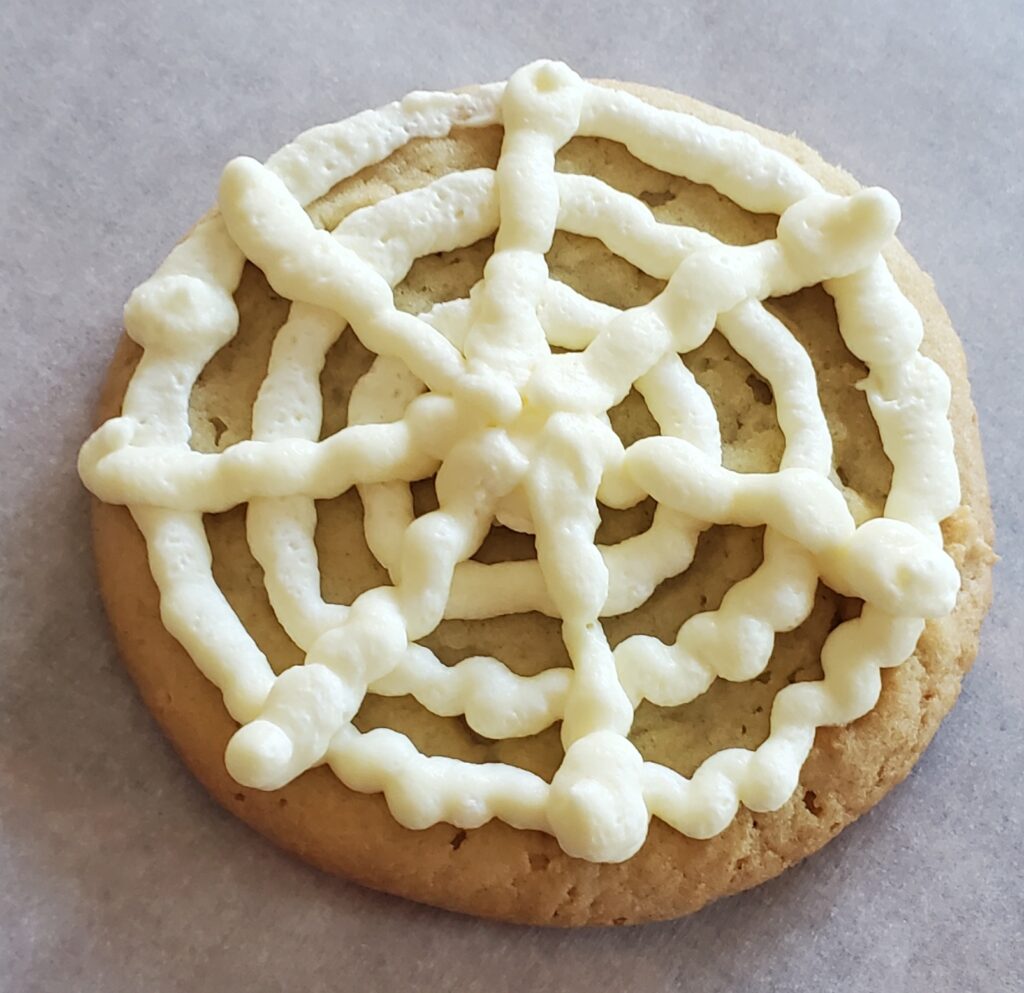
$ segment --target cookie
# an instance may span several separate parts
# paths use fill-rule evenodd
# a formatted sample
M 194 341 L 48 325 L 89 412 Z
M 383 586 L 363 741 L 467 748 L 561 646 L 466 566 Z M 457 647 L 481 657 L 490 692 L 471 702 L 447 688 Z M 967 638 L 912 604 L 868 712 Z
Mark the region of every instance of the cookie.
M 93 523 L 101 589 L 121 653 L 146 702 L 189 767 L 220 802 L 274 841 L 318 866 L 380 889 L 469 913 L 542 924 L 625 924 L 676 916 L 767 879 L 821 846 L 905 776 L 954 702 L 989 601 L 992 530 L 980 445 L 960 345 L 928 278 L 891 236 L 898 214 L 891 197 L 859 186 L 801 144 L 675 94 L 622 84 L 587 84 L 557 63 L 524 68 L 507 85 L 425 95 L 306 134 L 262 166 L 242 159 L 226 169 L 219 203 L 132 299 L 81 471 L 97 499 Z

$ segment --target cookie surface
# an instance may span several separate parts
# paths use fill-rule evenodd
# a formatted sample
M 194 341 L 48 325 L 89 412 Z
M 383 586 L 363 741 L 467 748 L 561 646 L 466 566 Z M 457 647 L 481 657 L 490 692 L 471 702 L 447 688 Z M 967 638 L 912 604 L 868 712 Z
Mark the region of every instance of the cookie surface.
M 962 588 L 954 614 L 929 623 L 911 660 L 882 672 L 882 695 L 872 712 L 847 727 L 819 729 L 795 795 L 776 813 L 740 812 L 727 830 L 708 840 L 689 839 L 656 820 L 641 852 L 621 864 L 597 864 L 569 857 L 548 834 L 516 830 L 496 820 L 467 831 L 442 824 L 414 832 L 397 825 L 380 796 L 349 792 L 326 767 L 312 770 L 278 791 L 239 788 L 224 769 L 224 748 L 237 726 L 224 709 L 221 697 L 163 625 L 143 542 L 125 508 L 95 504 L 96 547 L 101 586 L 122 654 L 146 701 L 189 766 L 219 801 L 263 833 L 317 865 L 381 889 L 458 910 L 543 924 L 629 923 L 683 914 L 717 897 L 759 883 L 816 849 L 903 778 L 956 698 L 962 674 L 972 661 L 988 596 L 991 530 L 984 473 L 960 347 L 929 281 L 896 245 L 885 255 L 899 284 L 925 321 L 924 353 L 944 367 L 954 387 L 951 411 L 963 505 L 943 526 L 945 545 L 961 572 Z M 778 637 L 770 665 L 761 678 L 743 683 L 716 682 L 707 693 L 676 709 L 640 705 L 630 738 L 644 757 L 690 775 L 708 755 L 731 746 L 755 747 L 765 738 L 773 695 L 791 682 L 821 678 L 819 655 L 826 635 L 860 607 L 819 585 L 812 614 L 797 630 Z M 812 358 L 833 443 L 836 473 L 854 513 L 864 519 L 880 514 L 892 473 L 863 395 L 854 387 L 866 371 L 841 342 L 831 300 L 819 286 L 768 303 Z M 288 302 L 275 295 L 256 268 L 248 265 L 235 297 L 241 316 L 239 334 L 208 363 L 191 394 L 192 447 L 215 452 L 250 435 L 252 403 L 266 370 L 272 337 L 287 316 Z M 660 220 L 691 225 L 735 245 L 772 237 L 778 218 L 744 212 L 709 188 L 657 172 L 609 140 L 576 138 L 559 153 L 560 170 L 594 175 L 646 202 Z M 784 447 L 769 386 L 717 334 L 685 359 L 712 399 L 720 421 L 725 466 L 741 472 L 773 472 Z M 762 530 L 714 526 L 701 537 L 693 565 L 635 611 L 604 621 L 612 645 L 639 631 L 670 641 L 682 618 L 717 606 L 727 589 L 759 566 Z M 502 132 L 492 128 L 458 131 L 448 138 L 417 141 L 337 187 L 310 208 L 313 218 L 330 229 L 359 207 L 457 170 L 495 166 Z M 475 761 L 508 761 L 550 779 L 563 754 L 555 727 L 525 739 L 493 741 L 475 734 L 461 718 L 436 718 L 409 697 L 368 697 L 355 720 L 358 728 L 392 727 L 408 735 L 422 752 Z M 277 622 L 246 540 L 243 508 L 205 518 L 218 585 L 278 672 L 303 659 Z M 449 665 L 469 655 L 497 655 L 522 676 L 567 663 L 557 621 L 531 613 L 480 621 L 445 621 L 425 642 Z M 388 578 L 364 544 L 360 500 L 354 491 L 318 505 L 317 545 L 325 600 L 344 603 Z M 590 297 L 620 308 L 645 303 L 661 286 L 590 239 L 558 234 L 548 258 L 552 275 Z M 400 307 L 414 312 L 465 294 L 479 278 L 491 246 L 485 242 L 418 261 L 395 294 Z M 768 133 L 681 97 L 642 88 L 629 88 L 652 103 L 746 131 L 793 158 L 827 188 L 849 194 L 857 185 L 796 141 Z M 349 392 L 371 357 L 348 333 L 330 351 L 322 377 L 325 436 L 344 426 Z M 103 418 L 116 415 L 140 350 L 127 340 L 115 356 L 100 411 Z M 651 505 L 605 513 L 599 540 L 616 541 L 649 525 Z M 531 539 L 496 528 L 476 557 L 491 562 L 533 555 Z M 625 442 L 653 432 L 642 404 L 632 396 L 613 414 L 613 424 Z M 417 485 L 416 510 L 422 514 L 435 504 L 431 485 Z

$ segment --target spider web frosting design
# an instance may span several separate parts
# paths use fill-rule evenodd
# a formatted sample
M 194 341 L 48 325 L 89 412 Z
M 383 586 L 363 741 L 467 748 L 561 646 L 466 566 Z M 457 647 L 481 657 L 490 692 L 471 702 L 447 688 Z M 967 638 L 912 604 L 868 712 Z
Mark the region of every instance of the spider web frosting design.
M 942 548 L 939 522 L 959 505 L 946 376 L 918 351 L 923 327 L 878 254 L 898 225 L 898 207 L 884 190 L 830 195 L 794 163 L 748 136 L 652 106 L 626 93 L 586 83 L 560 63 L 541 62 L 518 71 L 509 82 L 461 94 L 413 94 L 399 103 L 309 132 L 265 163 L 236 158 L 223 172 L 219 213 L 202 222 L 126 305 L 126 329 L 144 350 L 118 417 L 104 424 L 82 448 L 80 473 L 101 500 L 128 505 L 146 539 L 165 624 L 221 693 L 239 727 L 225 754 L 231 776 L 252 788 L 275 789 L 324 761 L 351 789 L 383 793 L 396 820 L 415 829 L 443 821 L 469 829 L 497 816 L 514 826 L 551 832 L 568 853 L 595 861 L 622 861 L 642 847 L 652 814 L 693 838 L 723 831 L 739 808 L 777 810 L 793 792 L 818 726 L 852 721 L 875 706 L 882 668 L 909 657 L 927 619 L 952 610 L 960 578 Z M 786 686 L 774 699 L 769 736 L 756 750 L 729 748 L 710 756 L 690 779 L 643 759 L 627 738 L 637 704 L 679 705 L 702 694 L 716 678 L 751 680 L 767 666 L 776 636 L 808 617 L 819 577 L 838 592 L 864 600 L 862 615 L 833 630 L 822 651 L 823 680 Z M 857 526 L 831 477 L 832 450 L 810 359 L 760 301 L 820 283 L 833 295 L 845 344 L 871 370 L 863 386 L 894 472 L 884 516 Z M 252 438 L 210 455 L 189 448 L 188 397 L 203 366 L 238 330 L 233 295 L 247 257 L 292 304 L 254 407 Z M 611 138 L 657 169 L 711 186 L 746 209 L 780 215 L 775 239 L 737 248 L 688 227 L 658 223 L 644 204 L 592 177 L 555 173 L 554 155 L 574 134 Z M 611 649 L 599 619 L 635 609 L 667 578 L 687 570 L 700 532 L 716 522 L 765 527 L 763 564 L 728 592 L 719 608 L 687 619 L 673 644 L 635 635 Z M 787 447 L 778 473 L 742 475 L 722 467 L 718 423 L 710 399 L 679 359 L 717 328 L 771 385 Z M 350 214 L 333 232 L 316 230 L 303 206 L 411 140 L 498 122 L 506 129 L 498 168 L 454 173 Z M 565 758 L 551 783 L 517 767 L 423 756 L 404 735 L 383 728 L 361 734 L 351 722 L 367 693 L 412 696 L 437 715 L 462 715 L 476 732 L 495 739 L 532 735 L 560 720 Z M 247 536 L 278 620 L 307 657 L 277 677 L 215 584 L 202 516 L 247 502 Z M 448 667 L 418 642 L 446 618 L 480 618 L 534 610 L 559 618 L 571 666 L 521 678 L 496 659 L 476 657 Z M 315 500 L 334 497 L 358 485 L 368 545 L 393 580 L 344 606 L 323 601 L 314 539 Z M 667 286 L 651 303 L 622 311 L 594 302 L 549 277 L 545 257 L 556 229 L 592 237 Z M 496 247 L 471 295 L 416 316 L 396 310 L 392 290 L 418 257 L 471 244 L 493 233 Z M 351 393 L 348 427 L 322 440 L 319 376 L 328 350 L 341 333 L 353 333 L 378 357 Z M 609 547 L 595 544 L 599 504 L 627 508 L 650 496 L 659 504 L 650 530 Z M 487 565 L 470 560 L 495 521 L 535 536 L 537 559 Z M 635 386 L 662 431 L 624 448 L 607 415 Z M 436 474 L 438 509 L 414 519 L 408 483 Z

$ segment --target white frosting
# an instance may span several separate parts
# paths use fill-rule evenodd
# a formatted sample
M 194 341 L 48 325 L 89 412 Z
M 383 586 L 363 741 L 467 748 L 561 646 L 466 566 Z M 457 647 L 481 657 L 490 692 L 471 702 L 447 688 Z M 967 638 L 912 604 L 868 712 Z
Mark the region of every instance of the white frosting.
M 919 353 L 922 325 L 878 254 L 899 223 L 896 201 L 879 189 L 830 196 L 792 161 L 751 138 L 583 81 L 564 65 L 542 61 L 470 94 L 423 94 L 305 134 L 263 164 L 237 158 L 223 171 L 219 214 L 201 223 L 127 303 L 126 330 L 145 350 L 118 417 L 100 427 L 81 450 L 80 475 L 101 500 L 129 505 L 146 540 L 165 624 L 219 689 L 240 727 L 226 750 L 227 769 L 242 784 L 272 790 L 324 761 L 354 790 L 382 792 L 399 822 L 418 829 L 443 820 L 468 829 L 496 816 L 515 826 L 550 831 L 569 854 L 596 861 L 622 861 L 642 847 L 652 814 L 692 837 L 707 838 L 725 829 L 739 806 L 775 810 L 791 796 L 818 726 L 853 721 L 876 704 L 880 667 L 898 665 L 912 653 L 925 619 L 952 609 L 960 577 L 943 549 L 938 525 L 960 502 L 944 373 Z M 862 616 L 833 630 L 822 651 L 823 680 L 788 685 L 775 697 L 768 740 L 755 750 L 728 749 L 710 756 L 690 779 L 643 759 L 626 737 L 639 701 L 678 705 L 703 693 L 715 679 L 750 680 L 767 666 L 776 633 L 793 629 L 809 615 L 819 575 L 837 591 L 866 600 Z M 831 445 L 808 356 L 759 301 L 821 282 L 835 299 L 843 339 L 871 370 L 863 385 L 894 472 L 884 517 L 857 527 L 833 482 Z M 261 268 L 277 292 L 294 300 L 253 410 L 253 437 L 212 455 L 189 449 L 188 397 L 201 368 L 238 330 L 234 292 L 246 257 Z M 659 169 L 706 183 L 747 209 L 781 214 L 776 239 L 738 248 L 686 227 L 658 223 L 643 204 L 593 178 L 554 173 L 554 154 L 574 134 L 605 136 Z M 714 523 L 766 526 L 763 565 L 727 593 L 720 607 L 683 622 L 673 645 L 639 635 L 610 648 L 598 618 L 636 609 L 662 580 L 688 568 L 699 532 Z M 715 410 L 677 355 L 699 346 L 716 326 L 772 387 L 787 448 L 777 474 L 739 474 L 723 468 Z M 332 232 L 316 230 L 303 208 L 338 182 L 416 138 L 497 122 L 506 127 L 499 167 L 453 174 L 353 213 Z M 350 723 L 367 692 L 413 696 L 438 715 L 462 715 L 478 733 L 496 738 L 530 735 L 561 719 L 566 756 L 551 784 L 519 768 L 420 755 L 405 736 L 385 729 L 362 734 Z M 280 623 L 307 657 L 277 677 L 214 583 L 202 516 L 248 501 L 247 533 Z M 494 658 L 471 658 L 449 668 L 418 643 L 445 617 L 478 618 L 531 610 L 559 617 L 572 667 L 520 678 Z M 334 497 L 355 484 L 361 488 L 368 544 L 393 580 L 345 605 L 326 603 L 320 593 L 313 500 Z M 590 236 L 667 285 L 651 303 L 619 312 L 550 280 L 544 257 L 557 228 Z M 496 231 L 495 251 L 469 299 L 442 304 L 417 317 L 396 310 L 392 290 L 419 256 L 466 245 Z M 347 428 L 322 441 L 319 378 L 326 351 L 347 326 L 379 357 L 353 390 Z M 660 504 L 649 531 L 613 546 L 595 545 L 599 502 L 626 508 L 651 494 Z M 495 520 L 536 535 L 537 559 L 488 565 L 469 561 Z M 624 449 L 606 415 L 636 385 L 662 430 Z M 435 474 L 439 508 L 414 520 L 408 482 Z

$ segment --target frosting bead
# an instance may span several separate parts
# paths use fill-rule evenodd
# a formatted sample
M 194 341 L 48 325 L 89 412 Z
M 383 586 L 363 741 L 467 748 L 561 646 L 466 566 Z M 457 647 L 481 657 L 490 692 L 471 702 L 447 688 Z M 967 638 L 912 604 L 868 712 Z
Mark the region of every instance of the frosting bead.
M 129 335 L 144 348 L 155 350 L 172 348 L 201 349 L 210 354 L 233 337 L 237 326 L 238 314 L 232 296 L 219 287 L 194 276 L 183 274 L 170 274 L 155 277 L 139 286 L 131 295 L 124 309 L 125 327 Z
M 578 740 L 567 750 L 562 764 L 552 783 L 548 808 L 552 829 L 561 846 L 570 855 L 598 862 L 623 862 L 637 852 L 646 838 L 649 816 L 643 797 L 640 776 L 644 762 L 636 749 L 621 737 L 607 732 L 596 732 Z
M 260 719 L 242 727 L 231 737 L 225 753 L 225 761 L 228 772 L 239 784 L 259 789 L 268 790 L 279 788 L 292 778 L 293 743 L 285 731 L 269 721 Z
M 949 555 L 909 524 L 885 518 L 876 518 L 860 526 L 844 548 L 837 553 L 837 575 L 823 574 L 838 590 L 879 605 L 894 615 L 929 618 L 945 616 L 954 608 L 960 585 L 959 575 Z

